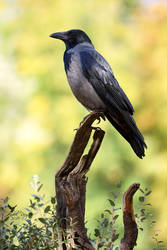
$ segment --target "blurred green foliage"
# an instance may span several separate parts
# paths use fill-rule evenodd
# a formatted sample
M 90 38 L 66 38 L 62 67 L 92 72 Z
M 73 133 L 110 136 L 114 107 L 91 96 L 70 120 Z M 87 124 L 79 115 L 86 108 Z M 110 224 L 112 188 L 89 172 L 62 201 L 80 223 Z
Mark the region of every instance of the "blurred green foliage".
M 64 43 L 48 38 L 50 33 L 76 28 L 84 29 L 90 36 L 96 48 L 110 63 L 120 84 L 132 102 L 135 109 L 135 118 L 138 125 L 145 137 L 148 148 L 146 156 L 143 160 L 138 159 L 129 146 L 118 134 L 108 122 L 103 122 L 99 125 L 107 132 L 101 148 L 88 175 L 89 179 L 87 189 L 87 218 L 90 231 L 95 223 L 94 218 L 107 206 L 106 199 L 116 182 L 122 181 L 123 191 L 133 182 L 138 182 L 152 189 L 151 202 L 157 216 L 156 228 L 161 230 L 161 238 L 166 239 L 167 224 L 166 220 L 167 216 L 166 182 L 167 178 L 167 100 L 166 96 L 167 90 L 167 77 L 166 73 L 167 59 L 167 6 L 165 1 L 158 1 L 154 5 L 152 1 L 106 0 L 78 1 L 56 0 L 39 1 L 27 0 L 1 0 L 0 5 L 0 134 L 1 141 L 0 146 L 0 176 L 1 182 L 0 197 L 10 196 L 14 203 L 23 208 L 30 192 L 30 188 L 27 184 L 33 175 L 37 173 L 44 184 L 48 196 L 54 195 L 54 176 L 56 171 L 63 163 L 75 133 L 73 130 L 88 112 L 74 99 L 67 82 L 62 59 L 64 50 Z M 145 241 L 145 249 L 151 249 L 151 239 L 149 229 L 139 234 L 138 249 L 143 249 L 141 244 Z

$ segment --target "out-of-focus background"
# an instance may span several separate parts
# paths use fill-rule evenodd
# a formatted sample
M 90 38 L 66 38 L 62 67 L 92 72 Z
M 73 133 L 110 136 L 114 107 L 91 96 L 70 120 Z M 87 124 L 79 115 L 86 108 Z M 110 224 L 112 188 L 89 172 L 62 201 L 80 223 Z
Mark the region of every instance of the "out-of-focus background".
M 44 186 L 43 190 L 49 197 L 54 194 L 54 174 L 64 161 L 75 133 L 73 129 L 77 127 L 87 112 L 74 98 L 66 80 L 63 63 L 64 44 L 60 41 L 49 38 L 49 34 L 74 28 L 82 29 L 88 33 L 97 50 L 104 56 L 111 65 L 118 81 L 130 99 L 135 109 L 135 119 L 145 138 L 148 148 L 145 159 L 141 160 L 135 155 L 130 147 L 108 122 L 103 122 L 99 125 L 107 132 L 105 138 L 88 176 L 86 217 L 88 221 L 88 227 L 92 228 L 95 222 L 95 217 L 107 207 L 107 199 L 110 195 L 110 191 L 115 183 L 121 181 L 123 191 L 134 182 L 140 182 L 142 187 L 152 188 L 151 202 L 156 220 L 155 229 L 160 230 L 161 240 L 166 240 L 167 219 L 167 5 L 166 1 L 146 0 L 92 0 L 75 0 L 71 1 L 59 0 L 36 1 L 32 0 L 1 0 L 0 5 L 0 197 L 9 196 L 13 204 L 17 204 L 20 209 L 25 207 L 31 192 L 30 184 L 33 174 L 38 174 Z M 149 227 L 139 234 L 138 249 L 143 249 L 143 242 L 146 249 L 152 249 L 152 237 Z

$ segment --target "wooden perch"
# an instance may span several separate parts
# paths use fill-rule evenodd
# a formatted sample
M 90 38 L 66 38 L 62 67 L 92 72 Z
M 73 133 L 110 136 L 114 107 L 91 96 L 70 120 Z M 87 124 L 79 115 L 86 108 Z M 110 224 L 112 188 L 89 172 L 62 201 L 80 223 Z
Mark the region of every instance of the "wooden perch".
M 59 219 L 58 223 L 59 225 L 59 250 L 70 249 L 94 249 L 91 244 L 87 236 L 85 227 L 84 223 L 85 211 L 85 206 L 86 184 L 87 180 L 85 176 L 89 169 L 91 164 L 95 157 L 98 151 L 104 136 L 104 131 L 99 128 L 93 128 L 91 125 L 95 120 L 100 118 L 101 113 L 93 112 L 88 115 L 79 129 L 78 129 L 68 155 L 64 163 L 61 167 L 56 174 L 55 181 L 56 190 L 57 206 L 57 215 Z M 93 142 L 88 153 L 82 157 L 82 155 L 91 135 L 93 129 L 94 131 L 93 138 Z
M 103 117 L 101 113 L 91 112 L 86 118 L 77 131 L 65 162 L 57 172 L 55 177 L 55 181 L 57 205 L 57 213 L 59 230 L 58 237 L 59 245 L 58 249 L 61 250 L 83 249 L 88 250 L 94 250 L 94 249 L 87 236 L 84 222 L 85 216 L 85 200 L 87 179 L 85 175 L 88 171 L 101 145 L 105 132 L 99 128 L 92 127 L 92 123 L 101 116 Z M 119 250 L 131 250 L 136 243 L 138 230 L 134 217 L 133 206 L 133 196 L 139 187 L 139 183 L 137 183 L 130 186 L 128 190 L 124 193 L 123 200 L 123 210 L 124 232 L 124 237 L 121 241 Z M 86 146 L 90 138 L 92 131 L 94 131 L 93 136 L 93 141 L 87 154 L 83 155 Z
M 122 240 L 120 245 L 119 250 L 132 250 L 136 244 L 138 234 L 138 230 L 137 225 L 135 221 L 134 211 L 133 206 L 133 197 L 137 190 L 139 189 L 140 185 L 139 183 L 133 183 L 124 194 L 123 197 L 123 214 L 124 232 L 124 236 Z

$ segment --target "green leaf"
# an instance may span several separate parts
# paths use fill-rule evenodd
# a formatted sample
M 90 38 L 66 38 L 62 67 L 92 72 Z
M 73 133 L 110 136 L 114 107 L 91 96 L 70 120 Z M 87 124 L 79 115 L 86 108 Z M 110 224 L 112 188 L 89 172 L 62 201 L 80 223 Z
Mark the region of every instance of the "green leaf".
M 144 191 L 140 188 L 139 190 L 144 194 Z
M 101 224 L 103 227 L 107 227 L 108 223 L 108 219 L 106 218 L 104 218 Z
M 145 198 L 142 196 L 140 196 L 139 199 L 140 202 L 144 202 Z
M 2 221 L 6 222 L 10 217 L 11 216 L 6 216 L 4 220 Z
M 115 208 L 112 210 L 117 211 L 121 209 L 122 208 Z
M 17 205 L 13 207 L 8 204 L 8 207 L 11 211 L 12 213 L 14 211 L 17 206 Z
M 103 210 L 111 215 L 113 213 L 109 210 L 107 210 L 109 209 Z
M 44 213 L 48 213 L 50 210 L 50 206 L 49 205 L 44 209 Z
M 113 220 L 116 220 L 119 216 L 120 215 L 115 215 L 113 218 Z
M 39 221 L 44 224 L 48 224 L 45 218 L 38 218 Z
M 97 237 L 101 236 L 100 235 L 100 231 L 97 229 L 93 230 L 95 231 L 95 234 L 93 234 Z
M 146 218 L 147 217 L 142 217 L 141 220 L 142 223 Z
M 140 210 L 142 215 L 145 215 L 145 209 L 142 209 Z
M 36 201 L 37 199 L 37 202 L 41 202 L 39 201 L 41 200 L 39 196 L 35 195 L 31 195 L 33 196 Z
M 102 242 L 98 244 L 98 249 L 102 247 L 103 247 L 104 243 Z
M 146 191 L 145 196 L 147 196 L 153 192 L 151 190 L 147 192 Z
M 115 204 L 113 200 L 108 199 L 108 201 L 109 201 L 111 206 L 115 206 Z
M 28 217 L 31 218 L 33 217 L 33 213 L 31 212 L 29 212 Z
M 152 221 L 152 223 L 156 223 L 156 221 Z
M 51 197 L 51 203 L 54 204 L 55 204 L 56 200 L 55 197 Z
M 119 234 L 115 234 L 113 238 L 112 236 L 112 240 L 113 242 L 117 240 L 119 236 Z
M 42 184 L 38 187 L 37 191 L 39 192 L 43 186 L 43 184 Z

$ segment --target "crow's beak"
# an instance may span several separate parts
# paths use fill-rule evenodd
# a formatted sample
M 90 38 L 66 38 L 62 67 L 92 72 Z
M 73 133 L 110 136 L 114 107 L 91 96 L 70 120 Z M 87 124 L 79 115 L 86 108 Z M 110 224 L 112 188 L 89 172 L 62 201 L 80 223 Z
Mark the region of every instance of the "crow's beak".
M 66 32 L 56 32 L 58 33 L 53 33 L 49 36 L 56 39 L 59 39 L 65 41 L 66 39 Z

